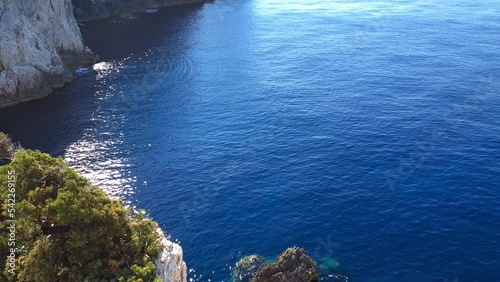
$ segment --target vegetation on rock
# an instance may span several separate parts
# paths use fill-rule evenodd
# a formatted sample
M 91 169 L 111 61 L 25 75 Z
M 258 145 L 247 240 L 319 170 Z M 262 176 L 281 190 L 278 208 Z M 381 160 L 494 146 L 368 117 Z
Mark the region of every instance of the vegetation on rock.
M 104 191 L 92 185 L 75 171 L 67 166 L 61 158 L 54 158 L 38 151 L 22 150 L 15 154 L 11 162 L 0 167 L 0 253 L 0 266 L 4 271 L 0 275 L 0 281 L 85 281 L 108 281 L 113 278 L 119 281 L 158 281 L 154 259 L 158 254 L 156 223 L 124 207 L 120 201 L 110 199 Z M 8 239 L 11 232 L 7 227 L 13 224 L 8 220 L 15 220 L 15 263 L 10 265 L 6 259 L 13 247 Z M 8 198 L 15 192 L 15 203 Z M 15 265 L 14 271 L 10 268 Z M 0 146 L 5 146 L 1 141 Z

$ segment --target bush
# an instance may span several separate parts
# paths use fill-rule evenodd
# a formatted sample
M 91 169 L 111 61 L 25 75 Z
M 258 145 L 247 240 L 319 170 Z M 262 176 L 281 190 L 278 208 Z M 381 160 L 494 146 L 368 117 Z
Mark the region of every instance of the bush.
M 60 158 L 54 158 L 38 151 L 22 150 L 16 153 L 11 163 L 0 167 L 0 203 L 4 203 L 0 210 L 0 266 L 4 270 L 0 277 L 0 281 L 85 281 L 107 281 L 114 278 L 120 281 L 152 281 L 156 279 L 156 268 L 153 261 L 158 254 L 156 235 L 157 224 L 125 208 L 120 201 L 110 199 L 104 191 L 94 186 L 72 169 Z M 15 171 L 15 193 L 16 199 L 14 216 L 16 220 L 16 265 L 15 276 L 7 272 L 9 268 L 6 264 L 6 258 L 9 253 L 7 224 L 6 220 L 10 219 L 8 196 L 8 171 Z

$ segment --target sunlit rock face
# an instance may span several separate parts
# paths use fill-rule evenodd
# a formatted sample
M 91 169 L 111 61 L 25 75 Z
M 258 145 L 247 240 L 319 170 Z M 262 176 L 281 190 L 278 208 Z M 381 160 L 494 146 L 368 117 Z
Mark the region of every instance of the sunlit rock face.
M 187 270 L 186 265 L 183 259 L 183 251 L 180 245 L 172 242 L 165 237 L 161 229 L 158 228 L 157 231 L 158 236 L 158 240 L 160 251 L 158 258 L 154 261 L 157 268 L 157 274 L 161 281 L 166 282 L 187 282 Z
M 304 249 L 297 247 L 293 247 L 287 249 L 278 257 L 274 263 L 262 265 L 250 282 L 314 282 L 319 281 L 319 275 L 316 263 L 312 260 Z
M 199 3 L 207 1 L 205 0 L 72 0 L 75 7 L 75 16 L 78 21 L 87 21 L 95 19 L 99 19 L 113 17 L 118 17 L 118 18 L 130 16 L 135 12 L 141 12 L 150 9 L 192 3 Z
M 78 67 L 95 62 L 95 57 L 90 50 L 84 46 L 81 34 L 73 14 L 71 0 L 48 1 L 44 0 L 23 1 L 13 0 L 0 0 L 0 107 L 3 107 L 38 98 L 48 95 L 55 88 L 60 87 L 73 78 L 72 71 Z

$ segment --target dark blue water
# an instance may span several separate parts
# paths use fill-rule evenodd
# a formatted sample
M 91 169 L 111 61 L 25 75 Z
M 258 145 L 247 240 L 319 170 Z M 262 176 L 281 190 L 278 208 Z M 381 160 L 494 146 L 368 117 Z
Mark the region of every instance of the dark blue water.
M 352 282 L 500 281 L 500 3 L 496 1 L 375 1 L 221 0 L 212 4 L 174 8 L 120 22 L 97 22 L 82 27 L 86 41 L 104 60 L 89 70 L 80 72 L 72 84 L 48 98 L 0 111 L 0 127 L 26 146 L 59 155 L 113 195 L 149 212 L 154 219 L 183 246 L 191 277 L 198 281 L 227 281 L 231 268 L 242 255 L 257 253 L 272 257 L 292 245 L 304 246 L 316 260 L 337 259 Z

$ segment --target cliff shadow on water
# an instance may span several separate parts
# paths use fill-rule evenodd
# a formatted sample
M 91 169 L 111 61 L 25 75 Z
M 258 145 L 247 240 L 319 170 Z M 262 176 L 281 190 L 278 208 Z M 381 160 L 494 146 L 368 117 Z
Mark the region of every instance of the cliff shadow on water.
M 137 14 L 127 19 L 112 19 L 96 20 L 91 22 L 79 24 L 83 35 L 84 41 L 103 61 L 122 58 L 143 52 L 156 47 L 166 47 L 173 52 L 182 52 L 188 42 L 184 39 L 188 38 L 191 31 L 197 19 L 197 13 L 204 3 L 195 3 L 165 8 L 155 12 Z
M 63 155 L 68 146 L 81 139 L 86 133 L 96 127 L 96 116 L 100 110 L 106 107 L 101 96 L 103 92 L 110 91 L 110 80 L 126 79 L 128 72 L 133 72 L 134 68 L 128 64 L 134 64 L 134 59 L 127 61 L 122 60 L 131 57 L 143 57 L 151 53 L 159 54 L 163 57 L 180 55 L 188 47 L 189 41 L 179 39 L 188 38 L 197 18 L 197 12 L 202 4 L 190 4 L 186 5 L 165 8 L 153 13 L 141 13 L 124 20 L 105 19 L 80 24 L 85 44 L 91 47 L 95 54 L 99 54 L 101 63 L 105 62 L 115 65 L 120 63 L 125 69 L 105 79 L 95 66 L 81 72 L 77 72 L 75 80 L 47 97 L 5 109 L 0 109 L 0 130 L 9 134 L 13 139 L 22 143 L 23 147 L 31 149 L 39 149 L 54 155 Z M 138 76 L 145 74 L 143 70 Z

